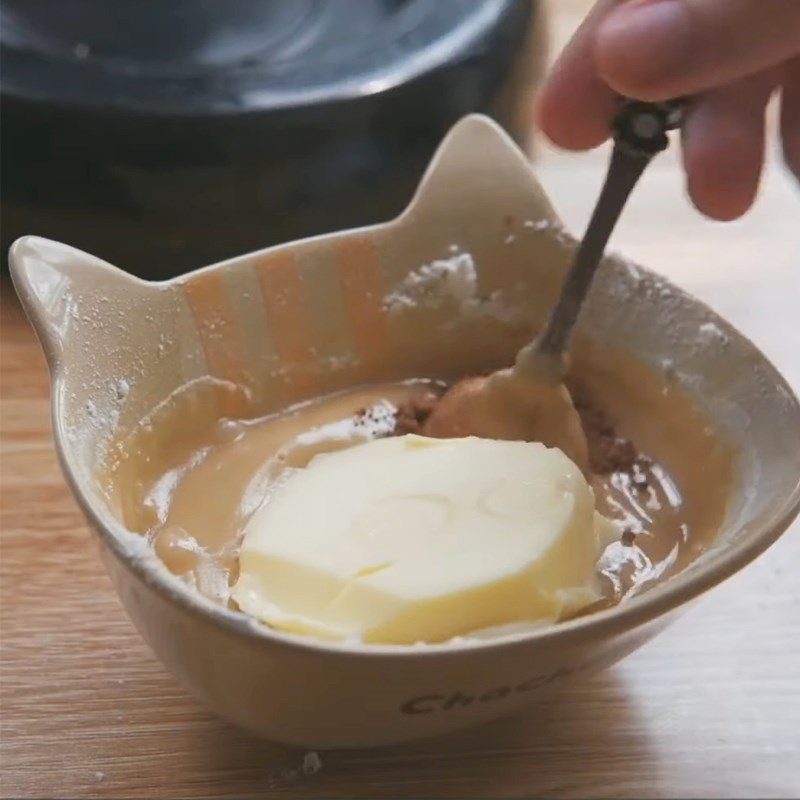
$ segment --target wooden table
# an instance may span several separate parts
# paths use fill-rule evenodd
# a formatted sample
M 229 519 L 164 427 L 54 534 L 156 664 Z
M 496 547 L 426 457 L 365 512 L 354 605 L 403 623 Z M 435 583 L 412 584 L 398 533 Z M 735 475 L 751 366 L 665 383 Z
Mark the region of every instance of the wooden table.
M 539 796 L 560 797 L 797 797 L 800 784 L 800 530 L 796 524 L 762 559 L 708 595 L 661 637 L 607 673 L 566 686 L 525 715 L 432 743 L 373 751 L 321 753 L 322 767 L 313 777 L 298 775 L 304 754 L 261 742 L 216 719 L 187 694 L 150 653 L 124 614 L 100 565 L 92 539 L 62 480 L 50 442 L 48 384 L 43 359 L 6 282 L 2 302 L 2 500 L 1 571 L 2 692 L 1 797 L 303 797 Z M 800 389 L 800 195 L 797 184 L 773 162 L 756 209 L 742 221 L 722 226 L 700 219 L 684 197 L 675 156 L 666 155 L 652 167 L 615 237 L 614 247 L 664 273 L 714 306 L 764 349 L 795 387 Z M 585 221 L 602 175 L 605 154 L 566 155 L 547 150 L 538 153 L 540 174 L 569 225 L 578 231 Z M 588 4 L 583 0 L 560 0 L 553 25 L 556 41 L 563 40 Z

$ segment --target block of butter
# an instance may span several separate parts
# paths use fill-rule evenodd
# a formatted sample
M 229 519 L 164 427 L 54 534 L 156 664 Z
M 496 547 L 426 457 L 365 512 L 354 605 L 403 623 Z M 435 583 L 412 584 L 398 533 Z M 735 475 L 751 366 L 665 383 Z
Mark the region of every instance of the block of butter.
M 593 492 L 578 468 L 561 451 L 533 443 L 470 438 L 438 439 L 409 435 L 374 441 L 314 458 L 305 469 L 293 471 L 254 515 L 246 528 L 240 556 L 240 574 L 232 595 L 242 610 L 277 628 L 329 639 L 355 638 L 369 643 L 439 642 L 477 630 L 522 621 L 554 621 L 598 599 L 595 581 L 602 528 L 613 524 L 595 513 Z

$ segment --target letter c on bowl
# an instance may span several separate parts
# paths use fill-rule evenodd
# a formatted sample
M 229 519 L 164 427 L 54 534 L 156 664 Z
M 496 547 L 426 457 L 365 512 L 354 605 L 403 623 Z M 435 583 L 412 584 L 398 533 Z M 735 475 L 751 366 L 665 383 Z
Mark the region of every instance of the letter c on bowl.
M 434 694 L 413 698 L 406 701 L 400 706 L 400 711 L 405 714 L 413 714 L 430 713 L 435 710 L 435 701 L 443 699 L 443 695 Z

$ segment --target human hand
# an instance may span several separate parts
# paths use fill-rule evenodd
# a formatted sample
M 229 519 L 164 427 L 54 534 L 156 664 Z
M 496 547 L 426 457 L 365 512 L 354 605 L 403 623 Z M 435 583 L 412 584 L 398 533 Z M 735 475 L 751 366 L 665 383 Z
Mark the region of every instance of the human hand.
M 538 104 L 538 121 L 547 136 L 563 148 L 579 150 L 597 146 L 609 137 L 610 123 L 618 104 L 618 95 L 652 102 L 689 95 L 691 102 L 682 129 L 683 157 L 689 192 L 696 206 L 710 217 L 726 221 L 742 215 L 754 200 L 763 163 L 765 107 L 773 92 L 781 91 L 780 131 L 786 163 L 800 178 L 800 0 L 598 0 L 546 79 Z

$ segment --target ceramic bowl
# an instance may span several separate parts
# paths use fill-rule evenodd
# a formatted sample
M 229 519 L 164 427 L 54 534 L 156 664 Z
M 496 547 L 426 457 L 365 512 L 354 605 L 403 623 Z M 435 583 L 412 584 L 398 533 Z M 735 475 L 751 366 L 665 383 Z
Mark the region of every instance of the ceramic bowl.
M 220 414 L 257 416 L 315 394 L 368 381 L 414 375 L 463 373 L 508 361 L 550 308 L 575 244 L 559 225 L 523 154 L 495 123 L 476 115 L 462 120 L 445 139 L 406 211 L 386 224 L 313 238 L 241 256 L 165 282 L 145 282 L 75 248 L 31 236 L 17 241 L 11 252 L 12 274 L 19 294 L 45 350 L 52 375 L 53 433 L 65 476 L 96 534 L 115 588 L 137 628 L 166 666 L 192 691 L 220 714 L 272 740 L 318 748 L 380 745 L 443 733 L 521 709 L 558 681 L 609 666 L 655 635 L 688 602 L 740 569 L 776 540 L 797 512 L 800 499 L 800 408 L 791 390 L 766 358 L 744 337 L 705 306 L 653 274 L 615 257 L 605 259 L 581 322 L 582 334 L 600 346 L 626 350 L 657 372 L 668 370 L 738 452 L 725 520 L 713 546 L 686 569 L 617 607 L 535 632 L 506 638 L 424 647 L 330 644 L 279 632 L 200 596 L 166 571 L 140 536 L 127 531 L 98 489 L 95 470 L 111 437 L 127 430 L 178 386 L 207 375 L 247 388 L 245 393 L 220 392 Z M 436 260 L 450 259 L 451 277 L 408 282 L 408 273 Z M 460 279 L 474 268 L 476 284 Z

